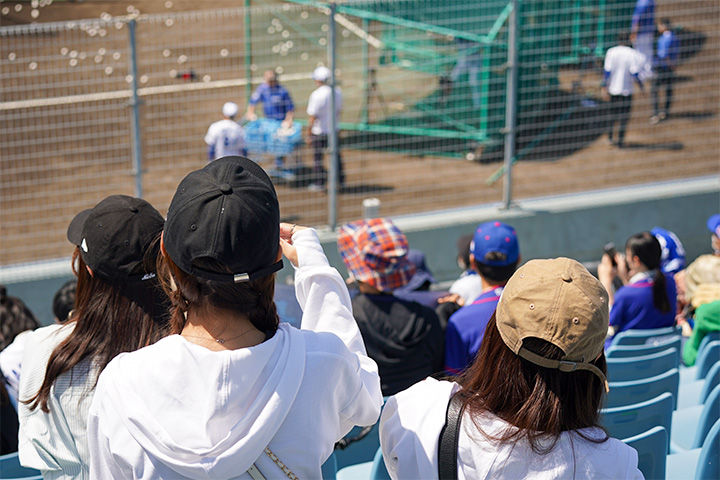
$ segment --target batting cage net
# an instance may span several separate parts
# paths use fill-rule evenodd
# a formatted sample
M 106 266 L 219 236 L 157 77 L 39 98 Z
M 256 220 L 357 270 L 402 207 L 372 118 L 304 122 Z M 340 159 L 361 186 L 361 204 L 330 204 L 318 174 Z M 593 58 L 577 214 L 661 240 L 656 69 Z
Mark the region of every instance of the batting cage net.
M 239 106 L 234 119 L 244 128 L 244 151 L 271 174 L 277 185 L 283 219 L 300 224 L 331 227 L 362 217 L 364 199 L 379 198 L 381 216 L 396 216 L 495 203 L 521 202 L 525 198 L 720 174 L 720 100 L 720 49 L 717 1 L 623 0 L 395 0 L 330 3 L 246 0 L 244 9 L 235 1 L 204 2 L 139 0 L 135 2 L 0 1 L 0 267 L 68 257 L 72 249 L 64 235 L 73 215 L 111 194 L 141 195 L 164 213 L 180 180 L 190 171 L 203 167 L 215 152 L 205 141 L 210 125 L 222 119 L 226 102 Z M 634 85 L 624 139 L 619 133 L 623 119 L 613 101 L 628 94 L 603 90 L 603 80 L 607 50 L 621 43 L 620 33 L 632 34 L 630 43 L 647 61 L 629 73 L 644 86 Z M 311 143 L 307 125 L 309 98 L 318 85 L 314 73 L 319 66 L 334 67 L 326 82 L 337 91 L 339 132 L 336 143 L 331 132 L 327 144 Z M 292 100 L 292 116 L 278 112 L 271 93 L 263 92 L 269 74 Z M 611 144 L 607 133 L 614 125 L 615 136 Z

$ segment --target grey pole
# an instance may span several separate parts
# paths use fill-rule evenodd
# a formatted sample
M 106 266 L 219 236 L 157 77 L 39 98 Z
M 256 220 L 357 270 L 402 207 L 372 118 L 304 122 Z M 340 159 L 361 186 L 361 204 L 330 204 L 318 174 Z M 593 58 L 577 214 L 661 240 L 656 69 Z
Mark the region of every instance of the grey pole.
M 331 2 L 330 7 L 328 42 L 328 52 L 329 68 L 331 73 L 330 82 L 330 107 L 329 118 L 330 130 L 328 136 L 328 146 L 330 161 L 328 191 L 328 210 L 329 214 L 328 223 L 333 231 L 337 226 L 337 190 L 338 186 L 337 175 L 339 169 L 338 146 L 338 132 L 336 126 L 338 122 L 336 111 L 336 98 L 335 94 L 336 90 L 335 62 L 336 54 L 336 27 L 335 22 L 336 4 Z
M 518 49 L 517 35 L 518 17 L 518 0 L 512 0 L 513 7 L 508 20 L 508 49 L 507 72 L 506 99 L 506 113 L 504 156 L 504 161 L 505 173 L 503 187 L 503 207 L 508 210 L 511 206 L 512 200 L 512 165 L 515 155 L 517 95 Z
M 129 103 L 132 109 L 131 124 L 132 132 L 132 142 L 133 172 L 135 176 L 135 196 L 142 199 L 142 154 L 140 124 L 140 101 L 138 95 L 137 63 L 136 46 L 136 21 L 133 19 L 128 22 L 130 55 L 131 95 Z
M 252 58 L 251 27 L 251 19 L 250 0 L 245 0 L 244 27 L 245 66 L 245 73 L 247 84 L 245 91 L 246 103 L 248 105 L 252 92 L 252 72 L 251 68 Z

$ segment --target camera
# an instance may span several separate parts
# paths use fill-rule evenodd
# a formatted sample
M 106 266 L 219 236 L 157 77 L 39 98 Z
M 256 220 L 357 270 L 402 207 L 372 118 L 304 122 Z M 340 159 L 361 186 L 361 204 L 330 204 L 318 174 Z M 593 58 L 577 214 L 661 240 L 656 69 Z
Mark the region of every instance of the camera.
M 606 244 L 603 248 L 603 252 L 608 255 L 610 259 L 613 266 L 617 266 L 617 264 L 615 258 L 617 251 L 614 243 L 611 242 Z

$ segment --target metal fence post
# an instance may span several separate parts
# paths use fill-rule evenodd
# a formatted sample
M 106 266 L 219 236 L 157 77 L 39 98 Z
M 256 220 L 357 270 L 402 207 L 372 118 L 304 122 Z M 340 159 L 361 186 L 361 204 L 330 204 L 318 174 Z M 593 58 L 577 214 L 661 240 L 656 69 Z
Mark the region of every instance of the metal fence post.
M 140 124 L 140 102 L 138 94 L 137 63 L 136 34 L 136 21 L 132 18 L 128 23 L 130 56 L 131 94 L 129 103 L 132 109 L 131 121 L 132 135 L 132 144 L 133 172 L 135 176 L 135 196 L 142 199 L 142 154 Z
M 252 93 L 252 71 L 251 67 L 252 59 L 251 18 L 250 0 L 245 0 L 244 25 L 244 36 L 245 58 L 245 73 L 247 84 L 245 91 L 246 105 L 249 105 L 250 98 Z
M 329 216 L 328 223 L 332 230 L 335 230 L 337 223 L 337 198 L 339 165 L 338 150 L 338 131 L 336 127 L 338 122 L 336 108 L 336 81 L 335 70 L 336 48 L 336 27 L 335 22 L 336 4 L 331 2 L 330 7 L 328 41 L 328 52 L 329 68 L 331 73 L 330 82 L 330 107 L 329 118 L 330 130 L 328 134 L 328 147 L 330 159 L 328 194 L 328 206 Z
M 517 29 L 518 23 L 518 0 L 512 0 L 512 10 L 508 19 L 508 47 L 506 101 L 506 107 L 505 116 L 506 120 L 505 131 L 504 160 L 505 173 L 503 187 L 503 205 L 506 209 L 510 208 L 512 200 L 512 165 L 515 155 L 516 127 L 516 115 L 518 55 Z

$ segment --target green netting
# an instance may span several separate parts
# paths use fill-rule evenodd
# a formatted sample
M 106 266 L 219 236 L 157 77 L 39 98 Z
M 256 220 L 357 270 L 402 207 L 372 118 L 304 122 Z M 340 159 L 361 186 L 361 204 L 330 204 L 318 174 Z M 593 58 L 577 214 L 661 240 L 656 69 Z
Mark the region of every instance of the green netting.
M 337 12 L 350 18 L 371 21 L 381 26 L 378 68 L 396 67 L 436 77 L 437 89 L 401 113 L 363 124 L 345 124 L 344 128 L 357 131 L 347 137 L 347 146 L 396 149 L 429 154 L 462 155 L 479 145 L 495 145 L 501 142 L 505 119 L 507 43 L 507 20 L 513 5 L 506 0 L 391 0 L 371 2 L 350 2 L 337 5 Z M 531 0 L 518 3 L 518 59 L 517 124 L 520 131 L 532 132 L 531 124 L 564 112 L 550 112 L 550 108 L 562 94 L 559 90 L 558 71 L 565 63 L 591 63 L 610 46 L 621 27 L 629 25 L 634 3 L 623 0 L 577 0 L 549 1 Z M 455 70 L 465 61 L 478 66 L 477 75 L 466 68 L 458 75 Z M 295 0 L 300 3 L 322 6 L 328 4 L 304 0 Z M 440 132 L 455 132 L 452 139 Z M 409 135 L 426 138 L 403 138 Z

